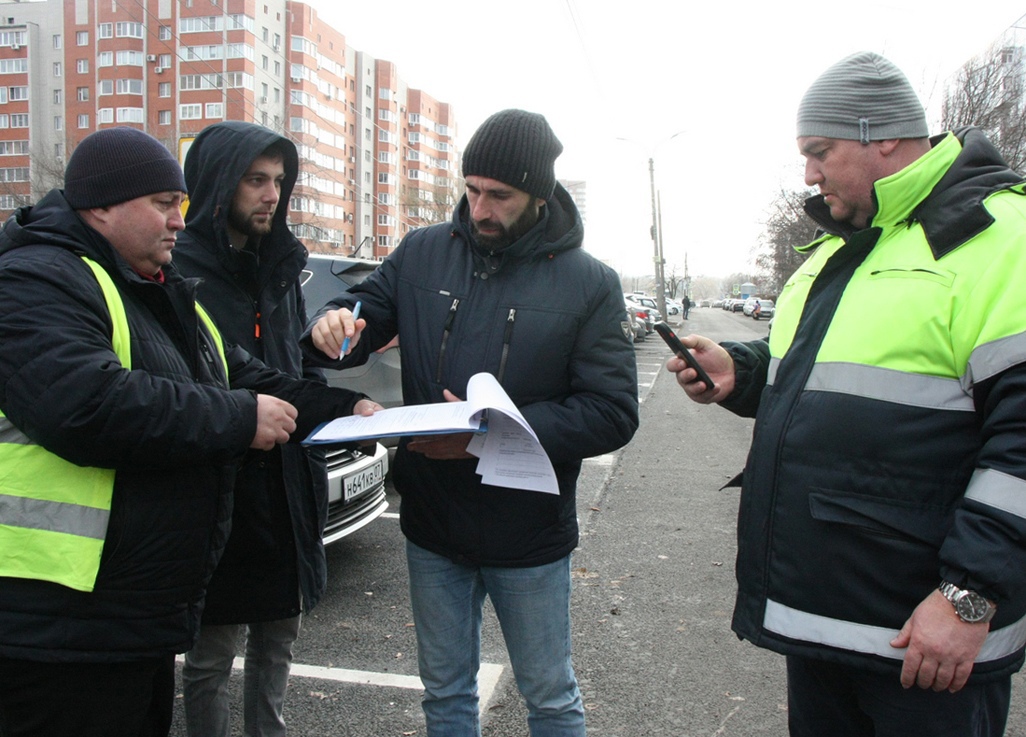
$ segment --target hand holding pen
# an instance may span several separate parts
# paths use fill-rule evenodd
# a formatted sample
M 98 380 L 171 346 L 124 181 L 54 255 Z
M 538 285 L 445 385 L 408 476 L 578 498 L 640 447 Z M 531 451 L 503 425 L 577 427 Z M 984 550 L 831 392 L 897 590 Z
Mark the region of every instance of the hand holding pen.
M 328 357 L 336 360 L 343 358 L 352 345 L 359 341 L 359 336 L 363 326 L 358 324 L 358 318 L 361 310 L 362 302 L 357 302 L 351 312 L 344 308 L 326 312 L 315 324 L 311 330 L 311 338 L 314 346 Z M 351 335 L 347 335 L 347 324 L 352 329 Z
M 341 347 L 340 358 L 344 356 L 348 352 L 350 345 L 350 337 L 346 336 L 343 341 Z M 354 322 L 359 318 L 362 305 L 362 301 L 357 301 L 352 312 L 352 318 Z

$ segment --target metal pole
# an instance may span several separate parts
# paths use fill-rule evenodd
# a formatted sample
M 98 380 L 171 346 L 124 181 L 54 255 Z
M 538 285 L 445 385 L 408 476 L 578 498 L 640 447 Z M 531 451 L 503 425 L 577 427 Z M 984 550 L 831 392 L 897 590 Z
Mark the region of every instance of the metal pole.
M 659 236 L 658 217 L 656 202 L 656 193 L 654 179 L 654 157 L 649 157 L 649 165 L 651 196 L 652 218 L 651 234 L 653 242 L 654 254 L 654 264 L 657 294 L 656 295 L 657 306 L 663 318 L 666 319 L 665 291 L 663 279 L 661 245 Z

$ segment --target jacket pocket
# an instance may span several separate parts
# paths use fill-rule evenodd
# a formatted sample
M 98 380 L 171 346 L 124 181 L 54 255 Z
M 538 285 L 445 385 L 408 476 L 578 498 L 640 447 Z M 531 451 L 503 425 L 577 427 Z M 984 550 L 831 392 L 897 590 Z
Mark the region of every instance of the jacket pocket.
M 954 507 L 875 497 L 823 489 L 812 489 L 808 497 L 811 517 L 819 521 L 862 528 L 871 533 L 914 540 L 934 548 L 939 548 L 951 526 L 954 513 Z

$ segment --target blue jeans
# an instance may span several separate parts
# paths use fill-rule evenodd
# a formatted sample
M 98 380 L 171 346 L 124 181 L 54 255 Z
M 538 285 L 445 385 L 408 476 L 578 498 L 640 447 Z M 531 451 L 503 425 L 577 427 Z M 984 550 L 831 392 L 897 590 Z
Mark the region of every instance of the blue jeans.
M 292 657 L 292 645 L 298 634 L 302 616 L 287 619 L 244 625 L 202 625 L 196 644 L 186 655 L 182 673 L 186 724 L 189 737 L 229 737 L 229 714 L 228 683 L 239 635 L 247 627 L 243 696 L 244 734 L 248 737 L 284 737 L 286 730 L 282 714 Z
M 423 702 L 428 737 L 480 737 L 477 677 L 480 665 L 480 645 L 483 604 L 486 595 L 492 600 L 504 637 L 517 685 L 527 704 L 531 737 L 585 737 L 584 710 L 571 661 L 570 615 L 570 555 L 547 565 L 523 568 L 463 566 L 406 541 L 412 607 L 417 636 L 419 668 L 425 691 Z

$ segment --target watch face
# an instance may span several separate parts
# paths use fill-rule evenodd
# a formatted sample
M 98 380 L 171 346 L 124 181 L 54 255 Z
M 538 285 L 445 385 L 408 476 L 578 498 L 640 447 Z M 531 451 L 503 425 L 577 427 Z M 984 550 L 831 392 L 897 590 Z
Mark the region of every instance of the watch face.
M 958 599 L 955 605 L 956 611 L 962 620 L 969 622 L 979 622 L 988 614 L 990 607 L 987 601 L 980 595 L 971 591 L 965 591 Z

